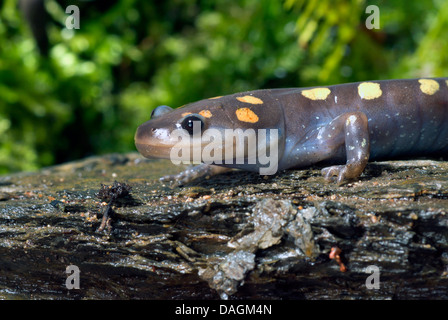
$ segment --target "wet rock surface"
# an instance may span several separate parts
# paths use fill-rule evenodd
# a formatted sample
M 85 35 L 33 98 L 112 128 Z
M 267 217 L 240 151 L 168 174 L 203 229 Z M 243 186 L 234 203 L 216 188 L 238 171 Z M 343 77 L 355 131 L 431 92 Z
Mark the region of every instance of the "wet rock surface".
M 0 298 L 9 299 L 244 299 L 448 299 L 448 162 L 427 160 L 401 161 L 370 163 L 359 181 L 342 186 L 326 184 L 320 174 L 320 168 L 282 172 L 274 176 L 261 176 L 251 173 L 234 171 L 206 179 L 200 179 L 182 187 L 171 188 L 157 180 L 164 175 L 177 173 L 186 167 L 173 166 L 169 161 L 149 161 L 133 153 L 95 157 L 44 169 L 35 173 L 21 173 L 0 177 Z M 129 193 L 115 199 L 104 197 L 104 192 L 115 180 L 130 186 Z M 80 269 L 79 289 L 68 289 L 66 267 L 74 265 Z M 103 216 L 107 211 L 109 220 L 104 222 Z M 374 284 L 379 280 L 377 288 L 365 284 Z

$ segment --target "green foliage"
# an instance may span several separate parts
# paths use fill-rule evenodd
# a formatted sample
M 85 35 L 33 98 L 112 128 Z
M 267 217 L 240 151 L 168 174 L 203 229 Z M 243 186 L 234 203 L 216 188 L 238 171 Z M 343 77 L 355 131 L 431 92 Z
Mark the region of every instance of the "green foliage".
M 4 0 L 0 5 L 0 173 L 36 168 L 93 154 L 134 150 L 133 137 L 136 127 L 148 119 L 152 109 L 161 104 L 177 107 L 207 97 L 260 88 L 308 86 L 374 79 L 448 75 L 448 39 L 445 35 L 448 25 L 448 0 L 406 1 L 321 0 L 317 1 L 293 0 L 278 1 L 266 0 L 182 0 L 148 1 L 138 0 L 90 1 L 45 0 L 45 8 L 51 18 L 46 26 L 50 47 L 48 56 L 40 55 L 29 27 L 18 10 L 16 0 Z M 81 15 L 80 30 L 65 29 L 65 7 L 72 4 L 79 6 Z M 367 5 L 377 5 L 380 10 L 380 30 L 367 30 L 365 26 Z
M 48 72 L 40 68 L 41 62 L 35 50 L 33 41 L 27 34 L 14 7 L 15 1 L 6 1 L 1 13 L 0 36 L 0 166 L 0 172 L 35 169 L 41 164 L 49 164 L 53 162 L 52 150 L 57 144 L 55 135 L 60 132 L 64 123 L 69 115 L 69 111 L 58 97 L 53 95 L 53 88 L 54 82 Z
M 397 0 L 393 1 L 335 0 L 308 1 L 302 0 L 286 0 L 286 6 L 299 13 L 296 26 L 299 44 L 307 53 L 305 68 L 300 71 L 305 82 L 325 84 L 374 79 L 385 79 L 409 77 L 426 77 L 447 76 L 447 67 L 448 57 L 441 53 L 448 48 L 448 39 L 444 32 L 448 26 L 448 1 L 413 1 Z M 376 5 L 380 11 L 380 29 L 367 30 L 364 23 L 370 14 L 365 12 L 368 5 Z

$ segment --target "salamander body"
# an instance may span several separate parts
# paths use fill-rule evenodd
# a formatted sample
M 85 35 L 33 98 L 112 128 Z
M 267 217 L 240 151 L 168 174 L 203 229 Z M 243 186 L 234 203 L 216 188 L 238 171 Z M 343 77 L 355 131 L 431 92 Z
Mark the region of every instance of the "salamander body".
M 183 130 L 193 138 L 192 123 L 197 122 L 202 133 L 209 128 L 222 133 L 225 129 L 242 130 L 276 129 L 277 135 L 275 139 L 278 156 L 278 170 L 302 168 L 321 163 L 332 164 L 321 171 L 329 182 L 335 175 L 339 184 L 358 178 L 369 160 L 381 160 L 397 158 L 408 158 L 420 156 L 448 156 L 448 78 L 416 79 L 371 81 L 318 87 L 256 90 L 202 100 L 174 110 L 165 106 L 160 106 L 153 111 L 152 119 L 138 127 L 135 137 L 136 147 L 144 157 L 170 159 L 172 149 L 178 141 L 178 137 L 174 137 L 173 132 L 177 129 Z M 213 163 L 225 168 L 237 168 L 245 170 L 256 171 L 261 167 L 261 163 L 225 163 L 223 155 L 222 163 Z M 203 166 L 194 171 L 193 176 L 212 174 L 224 169 Z M 201 144 L 200 150 L 204 149 L 205 144 Z M 189 179 L 184 173 L 183 178 Z

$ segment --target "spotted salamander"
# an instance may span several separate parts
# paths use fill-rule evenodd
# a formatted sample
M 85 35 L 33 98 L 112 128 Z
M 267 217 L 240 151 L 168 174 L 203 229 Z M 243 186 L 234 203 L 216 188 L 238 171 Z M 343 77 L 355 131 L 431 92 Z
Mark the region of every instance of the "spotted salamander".
M 191 123 L 198 120 L 201 131 L 211 128 L 219 130 L 232 129 L 258 129 L 262 128 L 278 130 L 278 170 L 308 167 L 315 164 L 329 164 L 321 171 L 327 182 L 335 179 L 339 185 L 360 177 L 369 160 L 380 160 L 426 156 L 448 156 L 448 78 L 433 78 L 431 79 L 415 79 L 370 81 L 318 87 L 270 89 L 257 90 L 206 99 L 174 109 L 162 105 L 154 109 L 151 119 L 139 126 L 135 135 L 135 143 L 139 153 L 148 158 L 170 158 L 170 151 L 177 141 L 172 136 L 173 130 L 182 128 L 191 133 Z M 203 164 L 166 179 L 175 179 L 183 183 L 190 181 L 200 176 L 217 174 L 232 168 L 254 171 L 259 170 L 259 164 L 230 164 L 222 163 L 218 165 Z

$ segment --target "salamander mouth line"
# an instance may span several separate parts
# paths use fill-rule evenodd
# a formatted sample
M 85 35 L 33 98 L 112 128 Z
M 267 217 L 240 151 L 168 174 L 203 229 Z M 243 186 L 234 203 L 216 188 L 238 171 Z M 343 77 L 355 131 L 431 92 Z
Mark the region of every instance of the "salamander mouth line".
M 201 132 L 199 131 L 197 135 L 185 135 L 185 130 L 174 130 L 169 134 L 168 139 L 162 140 L 152 136 L 140 137 L 136 136 L 135 143 L 138 150 L 146 158 L 169 159 L 175 164 L 186 163 L 227 164 L 244 165 L 244 164 L 256 166 L 265 174 L 273 174 L 277 171 L 278 165 L 278 129 L 257 129 L 238 130 L 228 129 L 223 132 L 216 130 L 212 130 Z

